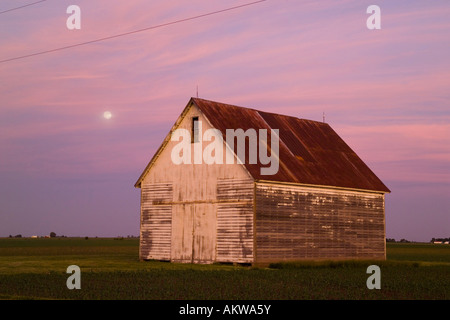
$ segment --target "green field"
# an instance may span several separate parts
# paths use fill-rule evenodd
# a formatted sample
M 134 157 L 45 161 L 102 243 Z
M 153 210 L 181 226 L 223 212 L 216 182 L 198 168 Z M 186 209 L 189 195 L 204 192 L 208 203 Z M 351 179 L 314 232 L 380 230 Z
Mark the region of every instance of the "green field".
M 0 243 L 0 299 L 173 299 L 201 300 L 208 299 L 244 300 L 251 299 L 262 300 L 339 299 L 403 299 L 414 300 L 431 299 L 448 300 L 450 296 L 450 245 L 387 243 L 387 261 L 310 262 L 275 264 L 266 268 L 259 268 L 218 264 L 206 265 L 179 264 L 154 261 L 140 262 L 138 258 L 138 239 L 88 238 L 57 238 L 45 239 L 1 238 Z M 369 290 L 366 285 L 367 276 L 366 269 L 372 263 L 381 267 L 381 290 Z M 70 275 L 65 272 L 69 265 L 78 265 L 81 269 L 81 290 L 69 290 L 65 283 Z

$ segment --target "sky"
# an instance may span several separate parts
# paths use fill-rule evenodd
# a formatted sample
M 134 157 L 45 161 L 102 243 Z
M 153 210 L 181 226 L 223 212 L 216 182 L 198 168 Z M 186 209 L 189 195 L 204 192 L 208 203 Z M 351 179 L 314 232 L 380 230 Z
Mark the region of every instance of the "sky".
M 240 0 L 223 1 L 97 0 L 48 0 L 13 10 L 9 10 L 36 2 L 31 0 L 2 0 L 0 4 L 0 153 L 0 237 L 19 234 L 23 236 L 44 235 L 54 232 L 58 235 L 99 237 L 139 235 L 140 190 L 133 186 L 190 98 L 197 95 L 201 98 L 318 121 L 325 120 L 392 191 L 386 195 L 386 237 L 414 241 L 430 241 L 431 237 L 450 237 L 450 19 L 450 4 L 448 0 L 416 1 L 307 0 L 303 1 L 268 0 L 229 10 L 222 10 L 253 2 Z M 369 29 L 366 23 L 371 14 L 365 11 L 373 3 L 380 7 L 381 29 Z M 69 30 L 66 21 L 72 16 L 65 11 L 71 4 L 80 7 L 80 29 Z M 69 48 L 19 59 L 10 59 L 69 46 Z M 91 41 L 125 33 L 129 34 L 101 41 Z M 112 112 L 110 120 L 103 117 L 105 111 Z

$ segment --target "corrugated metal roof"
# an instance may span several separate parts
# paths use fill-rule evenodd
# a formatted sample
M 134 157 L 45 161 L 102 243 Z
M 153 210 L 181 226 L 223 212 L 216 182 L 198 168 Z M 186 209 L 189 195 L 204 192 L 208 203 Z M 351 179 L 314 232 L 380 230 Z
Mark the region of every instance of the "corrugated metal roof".
M 241 129 L 246 130 L 252 128 L 256 130 L 263 129 L 268 129 L 269 143 L 270 147 L 270 129 L 279 129 L 279 171 L 274 175 L 261 175 L 260 167 L 270 165 L 244 163 L 247 169 L 254 179 L 259 180 L 274 181 L 346 188 L 386 192 L 391 192 L 372 171 L 327 123 L 301 119 L 295 117 L 266 112 L 192 97 L 190 103 L 194 103 L 203 113 L 213 126 L 221 131 L 225 140 L 226 129 Z

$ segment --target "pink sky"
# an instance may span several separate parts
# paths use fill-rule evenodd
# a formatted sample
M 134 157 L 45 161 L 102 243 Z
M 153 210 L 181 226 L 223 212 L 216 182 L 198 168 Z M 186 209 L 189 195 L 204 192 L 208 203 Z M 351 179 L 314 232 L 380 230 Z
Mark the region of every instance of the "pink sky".
M 197 85 L 202 98 L 320 121 L 325 111 L 326 120 L 393 192 L 386 196 L 386 229 L 388 238 L 428 241 L 433 237 L 450 237 L 450 36 L 450 6 L 447 0 L 429 1 L 267 1 L 231 11 L 101 42 L 0 64 L 0 236 L 21 234 L 26 236 L 48 234 L 102 236 L 139 235 L 139 192 L 133 185 L 191 96 L 195 96 Z M 162 24 L 247 3 L 243 1 L 165 1 L 49 0 L 32 6 L 0 14 L 0 60 L 61 47 Z M 81 30 L 68 30 L 66 8 L 73 3 L 81 7 Z M 367 6 L 377 4 L 381 9 L 381 30 L 367 30 Z M 25 0 L 2 0 L 0 12 L 29 3 Z M 101 116 L 106 109 L 112 112 L 113 118 L 107 121 Z

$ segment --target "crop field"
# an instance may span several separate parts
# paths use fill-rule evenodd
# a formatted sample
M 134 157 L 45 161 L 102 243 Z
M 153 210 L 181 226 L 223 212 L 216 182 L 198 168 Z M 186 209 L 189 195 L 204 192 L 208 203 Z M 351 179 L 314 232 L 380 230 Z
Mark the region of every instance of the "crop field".
M 0 299 L 23 299 L 130 300 L 312 300 L 320 299 L 350 300 L 422 300 L 427 299 L 448 300 L 450 296 L 450 246 L 414 243 L 387 243 L 387 261 L 308 262 L 281 263 L 263 267 L 237 266 L 220 264 L 206 265 L 181 264 L 153 261 L 138 261 L 138 239 L 88 238 L 51 238 L 47 239 L 1 238 L 0 243 Z M 365 282 L 370 275 L 365 272 L 370 264 L 379 265 L 381 272 L 381 289 L 368 289 Z M 81 289 L 69 290 L 65 284 L 70 275 L 66 271 L 69 265 L 78 265 L 81 271 Z

